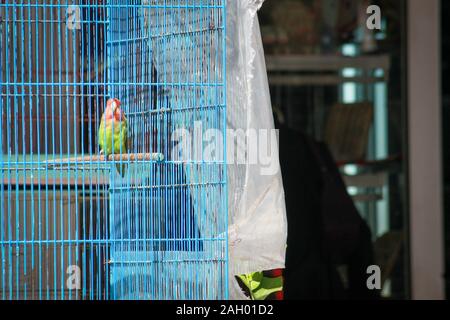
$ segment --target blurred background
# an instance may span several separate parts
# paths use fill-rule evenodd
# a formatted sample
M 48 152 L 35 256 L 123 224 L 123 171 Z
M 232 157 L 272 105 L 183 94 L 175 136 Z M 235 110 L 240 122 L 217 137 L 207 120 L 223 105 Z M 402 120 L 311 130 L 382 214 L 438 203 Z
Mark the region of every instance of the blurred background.
M 450 207 L 449 139 L 448 30 L 449 1 L 392 0 L 266 0 L 259 14 L 275 120 L 280 133 L 280 154 L 288 213 L 289 233 L 286 275 L 286 298 L 325 298 L 366 297 L 356 283 L 362 273 L 355 265 L 369 262 L 379 266 L 381 271 L 381 292 L 376 298 L 390 299 L 431 298 L 442 299 L 450 295 L 449 267 L 450 263 L 449 213 Z M 351 257 L 330 257 L 319 253 L 329 239 L 320 238 L 324 229 L 333 236 L 333 232 L 349 235 L 347 248 L 353 245 Z M 354 205 L 349 204 L 347 209 L 330 209 L 345 220 L 348 216 L 348 229 L 333 229 L 333 217 L 327 217 L 325 210 L 340 202 L 338 192 L 329 191 L 342 181 L 345 188 Z M 371 16 L 366 10 L 374 4 L 380 9 L 380 28 L 368 29 L 366 22 Z M 342 176 L 330 189 L 325 176 L 333 176 L 333 164 Z M 355 208 L 362 221 L 352 216 L 359 229 L 351 236 L 351 213 Z M 321 171 L 329 154 L 333 163 L 326 165 L 328 172 Z M 321 146 L 327 150 L 317 151 Z

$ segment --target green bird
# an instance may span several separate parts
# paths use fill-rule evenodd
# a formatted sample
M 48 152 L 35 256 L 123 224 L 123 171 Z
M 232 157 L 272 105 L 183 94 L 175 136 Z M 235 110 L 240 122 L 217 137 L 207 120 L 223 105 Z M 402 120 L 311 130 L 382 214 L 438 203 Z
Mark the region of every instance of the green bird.
M 102 116 L 98 134 L 98 143 L 101 149 L 100 154 L 107 156 L 114 154 L 124 154 L 128 152 L 128 124 L 124 113 L 120 107 L 121 103 L 118 99 L 113 98 L 108 100 L 106 108 Z M 116 166 L 119 173 L 124 178 L 125 170 L 125 165 L 116 164 Z

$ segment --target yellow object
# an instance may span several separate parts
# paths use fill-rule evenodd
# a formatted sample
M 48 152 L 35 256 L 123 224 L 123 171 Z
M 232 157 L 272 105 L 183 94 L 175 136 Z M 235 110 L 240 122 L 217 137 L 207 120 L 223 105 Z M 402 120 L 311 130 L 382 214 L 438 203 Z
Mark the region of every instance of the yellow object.
M 251 300 L 264 300 L 271 294 L 277 292 L 282 291 L 283 287 L 283 279 L 281 276 L 275 278 L 265 277 L 262 272 L 255 272 L 250 274 L 240 275 L 238 277 L 249 290 Z

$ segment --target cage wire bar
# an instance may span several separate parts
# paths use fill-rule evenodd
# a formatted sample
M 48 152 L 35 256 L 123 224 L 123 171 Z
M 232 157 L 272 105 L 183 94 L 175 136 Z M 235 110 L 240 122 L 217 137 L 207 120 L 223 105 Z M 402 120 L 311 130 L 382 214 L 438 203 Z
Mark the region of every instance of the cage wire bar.
M 12 1 L 0 1 L 0 151 L 0 200 L 0 281 L 1 299 L 228 299 L 227 258 L 226 110 L 225 44 L 225 0 L 125 0 L 91 1 L 84 0 L 60 1 L 48 0 Z M 127 118 L 129 146 L 115 155 L 100 155 L 98 129 L 108 98 L 118 98 Z M 116 169 L 116 164 L 125 168 L 123 177 Z

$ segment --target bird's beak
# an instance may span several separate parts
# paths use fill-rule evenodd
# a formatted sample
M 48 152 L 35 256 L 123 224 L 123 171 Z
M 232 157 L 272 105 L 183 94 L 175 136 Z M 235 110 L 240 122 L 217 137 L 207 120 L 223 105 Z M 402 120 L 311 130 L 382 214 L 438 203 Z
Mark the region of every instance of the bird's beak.
M 112 103 L 112 107 L 113 115 L 115 113 L 117 108 L 117 104 L 116 101 L 113 101 Z

